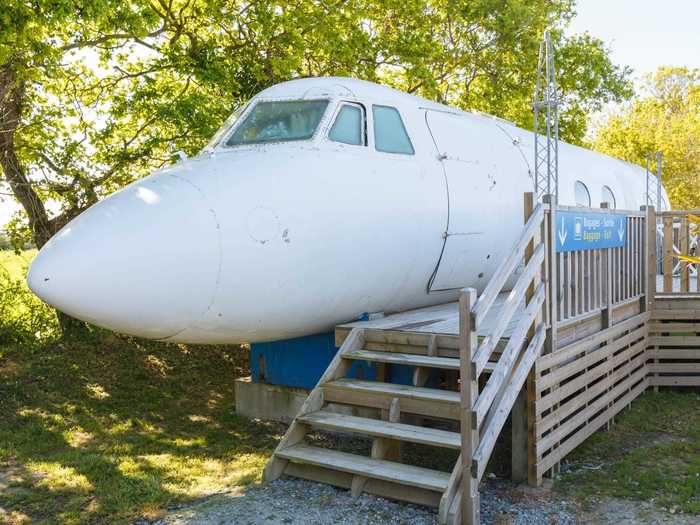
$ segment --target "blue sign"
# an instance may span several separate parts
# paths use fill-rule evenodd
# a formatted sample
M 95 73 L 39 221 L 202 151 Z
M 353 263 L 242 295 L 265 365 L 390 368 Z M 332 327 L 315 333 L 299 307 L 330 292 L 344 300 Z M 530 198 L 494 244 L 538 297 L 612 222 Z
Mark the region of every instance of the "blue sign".
M 595 213 L 571 211 L 557 211 L 556 216 L 556 252 L 567 252 L 571 251 L 621 247 L 626 244 L 627 229 L 626 216 L 622 215 L 605 213 Z

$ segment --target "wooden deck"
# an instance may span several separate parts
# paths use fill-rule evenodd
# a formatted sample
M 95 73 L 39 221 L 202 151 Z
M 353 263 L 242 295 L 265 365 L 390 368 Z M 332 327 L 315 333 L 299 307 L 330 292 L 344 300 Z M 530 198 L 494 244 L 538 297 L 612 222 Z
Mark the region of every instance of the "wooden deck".
M 457 301 L 438 305 L 415 309 L 388 315 L 381 318 L 365 321 L 358 321 L 339 325 L 336 329 L 349 331 L 354 327 L 375 330 L 390 330 L 428 334 L 451 335 L 459 336 L 459 305 Z M 477 331 L 479 336 L 483 337 L 493 332 L 494 326 L 499 317 L 509 292 L 500 293 L 484 320 L 479 326 Z M 508 324 L 503 337 L 508 338 L 517 325 L 524 309 L 524 298 L 516 309 L 516 313 Z
M 348 332 L 353 328 L 360 328 L 374 330 L 388 330 L 414 333 L 448 335 L 459 335 L 459 306 L 458 301 L 447 303 L 390 314 L 377 319 L 347 323 L 337 326 L 338 330 Z M 509 292 L 500 293 L 484 320 L 478 327 L 477 332 L 479 337 L 484 337 L 493 332 L 494 325 L 498 319 Z M 524 309 L 524 301 L 521 302 L 503 334 L 504 340 L 509 337 L 517 325 Z M 657 288 L 659 294 L 663 294 L 663 275 L 657 275 Z M 674 277 L 673 282 L 674 293 L 678 293 L 680 289 L 680 277 Z M 697 290 L 697 277 L 690 276 L 690 290 Z

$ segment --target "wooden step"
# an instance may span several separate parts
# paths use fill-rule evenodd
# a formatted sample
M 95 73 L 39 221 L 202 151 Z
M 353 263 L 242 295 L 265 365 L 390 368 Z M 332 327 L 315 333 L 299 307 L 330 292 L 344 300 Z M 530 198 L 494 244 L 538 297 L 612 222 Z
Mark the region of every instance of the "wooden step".
M 347 404 L 384 409 L 388 409 L 393 398 L 399 398 L 402 412 L 406 412 L 438 418 L 460 419 L 459 392 L 404 385 L 349 379 L 339 379 L 322 385 L 325 402 Z
M 444 492 L 447 487 L 450 475 L 446 473 L 429 469 L 418 467 L 341 452 L 325 449 L 304 444 L 298 444 L 275 452 L 277 456 L 292 462 L 328 468 L 353 474 L 439 492 Z
M 454 358 L 436 357 L 423 355 L 376 351 L 362 350 L 356 350 L 345 353 L 343 357 L 349 359 L 403 365 L 451 370 L 459 370 L 459 360 Z
M 362 434 L 374 437 L 379 437 L 454 449 L 461 449 L 461 437 L 459 433 L 436 429 L 426 428 L 412 425 L 352 416 L 325 411 L 320 411 L 301 416 L 298 420 L 314 427 L 329 430 Z
M 365 350 L 356 350 L 344 354 L 343 357 L 347 359 L 386 363 L 438 369 L 451 370 L 459 370 L 459 359 L 446 357 L 436 357 L 417 354 L 410 354 L 394 352 L 388 352 Z M 496 362 L 488 362 L 485 366 L 484 373 L 491 373 L 497 364 Z

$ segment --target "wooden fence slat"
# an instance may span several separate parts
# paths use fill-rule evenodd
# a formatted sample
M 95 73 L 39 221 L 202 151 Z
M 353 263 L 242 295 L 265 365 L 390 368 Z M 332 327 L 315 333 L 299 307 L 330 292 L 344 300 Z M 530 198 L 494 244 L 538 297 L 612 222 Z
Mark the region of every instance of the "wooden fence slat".
M 596 383 L 579 396 L 573 398 L 547 414 L 542 416 L 538 423 L 538 437 L 540 437 L 553 427 L 570 417 L 574 417 L 577 412 L 589 402 L 610 389 L 620 380 L 612 374 L 612 360 L 607 368 L 611 372 L 602 380 Z M 635 370 L 646 364 L 647 356 L 643 355 L 639 355 L 626 365 L 632 370 Z M 611 394 L 607 393 L 601 397 L 609 401 L 610 395 Z M 646 374 L 646 370 L 641 373 Z
M 648 384 L 646 378 L 629 393 L 623 398 L 615 402 L 614 405 L 605 412 L 589 423 L 573 436 L 569 437 L 566 442 L 556 449 L 556 453 L 553 453 L 540 460 L 537 466 L 537 471 L 543 473 L 551 469 L 553 465 L 560 461 L 586 439 L 591 435 L 602 427 L 611 418 L 628 405 L 642 393 L 647 388 Z
M 615 340 L 611 344 L 606 345 L 599 349 L 594 350 L 579 358 L 557 368 L 549 374 L 542 376 L 538 382 L 538 393 L 566 379 L 570 376 L 575 374 L 603 360 L 625 346 L 635 343 L 637 340 L 645 338 L 647 331 L 646 327 L 642 327 L 634 331 Z
M 559 442 L 578 427 L 585 423 L 598 412 L 609 405 L 611 401 L 618 397 L 628 389 L 628 382 L 622 382 L 614 387 L 603 396 L 598 397 L 595 401 L 587 405 L 584 402 L 585 409 L 578 412 L 554 431 L 549 434 L 538 441 L 537 446 L 537 453 L 540 455 L 545 452 Z M 642 380 L 646 376 L 647 371 L 644 367 L 643 360 L 640 360 L 637 370 L 630 377 L 629 383 L 635 383 Z M 595 398 L 586 391 L 582 396 L 588 401 Z M 605 383 L 615 383 L 614 378 Z M 626 373 L 627 369 L 621 370 L 620 373 Z M 566 407 L 570 412 L 573 411 L 571 407 Z
M 663 258 L 662 262 L 663 280 L 663 292 L 673 292 L 673 218 L 665 215 L 663 217 Z
M 650 346 L 666 346 L 693 347 L 697 348 L 700 347 L 700 336 L 661 336 L 657 335 L 649 338 L 649 342 Z
M 649 318 L 649 313 L 645 312 L 632 317 L 613 326 L 607 331 L 595 333 L 559 349 L 557 352 L 540 357 L 536 366 L 536 369 L 539 373 L 546 372 L 548 369 L 563 363 L 575 357 L 577 354 L 591 350 L 608 339 L 617 337 L 626 331 L 633 329 L 637 329 L 646 323 Z
M 700 359 L 700 350 L 696 349 L 682 348 L 651 348 L 647 350 L 647 357 L 650 359 L 658 359 L 667 360 L 668 362 L 672 362 L 672 360 L 684 360 L 684 361 Z
M 682 255 L 689 255 L 689 222 L 687 217 L 682 217 L 680 221 L 679 242 L 679 250 Z M 680 261 L 680 292 L 685 293 L 689 292 L 689 268 L 688 263 L 684 261 Z
M 700 386 L 700 376 L 689 376 L 685 377 L 679 376 L 672 377 L 662 376 L 652 376 L 649 379 L 651 386 Z
M 572 380 L 540 398 L 536 404 L 536 412 L 538 415 L 562 402 L 563 400 L 581 390 L 593 380 L 596 380 L 606 375 L 608 369 L 603 366 L 597 366 L 584 375 Z M 645 352 L 646 344 L 644 339 L 633 345 L 630 354 Z M 610 366 L 614 369 L 624 363 L 626 356 L 624 359 L 614 356 L 610 361 Z M 646 355 L 642 357 L 646 360 Z

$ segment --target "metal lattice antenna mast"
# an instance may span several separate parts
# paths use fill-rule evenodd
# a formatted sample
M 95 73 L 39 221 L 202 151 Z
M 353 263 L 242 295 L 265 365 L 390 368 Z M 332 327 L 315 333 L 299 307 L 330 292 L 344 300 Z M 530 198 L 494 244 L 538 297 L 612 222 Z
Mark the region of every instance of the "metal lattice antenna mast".
M 646 201 L 647 205 L 652 205 L 656 207 L 657 211 L 660 211 L 662 193 L 661 188 L 662 156 L 660 152 L 655 153 L 656 165 L 656 173 L 650 168 L 650 164 L 652 156 L 649 154 L 646 158 Z
M 549 31 L 545 31 L 543 40 L 540 46 L 538 62 L 537 75 L 533 106 L 534 110 L 535 156 L 535 191 L 538 201 L 542 200 L 543 195 L 550 194 L 554 204 L 558 204 L 558 141 L 559 137 L 558 116 L 558 107 L 559 101 L 554 56 Z

